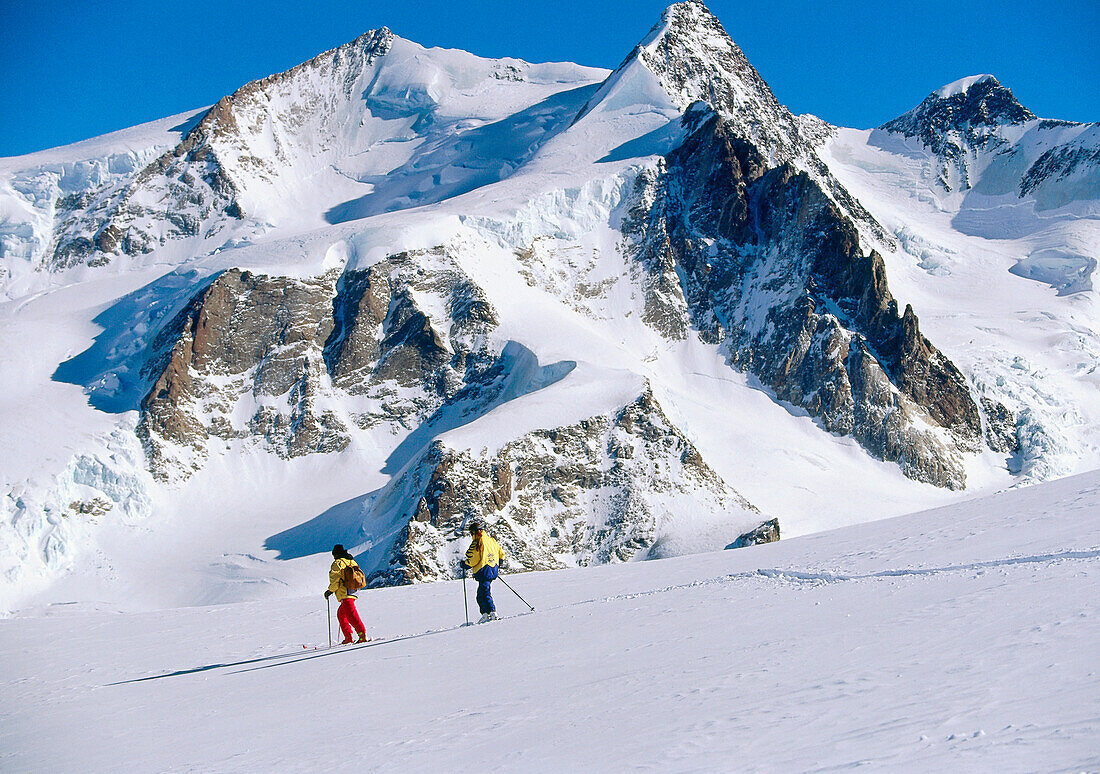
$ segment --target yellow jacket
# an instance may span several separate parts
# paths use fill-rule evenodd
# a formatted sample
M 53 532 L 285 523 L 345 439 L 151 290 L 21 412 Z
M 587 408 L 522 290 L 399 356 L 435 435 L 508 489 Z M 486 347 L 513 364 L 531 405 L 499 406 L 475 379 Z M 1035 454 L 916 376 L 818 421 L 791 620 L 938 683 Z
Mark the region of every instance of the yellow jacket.
M 482 532 L 479 537 L 474 539 L 466 554 L 465 564 L 475 573 L 487 566 L 497 567 L 505 557 L 505 552 L 498 542 L 486 533 Z
M 354 560 L 345 558 L 338 558 L 332 563 L 329 574 L 330 578 L 329 590 L 335 593 L 340 602 L 348 598 L 356 599 L 355 595 L 349 593 L 344 582 L 344 572 L 347 567 L 358 566 Z

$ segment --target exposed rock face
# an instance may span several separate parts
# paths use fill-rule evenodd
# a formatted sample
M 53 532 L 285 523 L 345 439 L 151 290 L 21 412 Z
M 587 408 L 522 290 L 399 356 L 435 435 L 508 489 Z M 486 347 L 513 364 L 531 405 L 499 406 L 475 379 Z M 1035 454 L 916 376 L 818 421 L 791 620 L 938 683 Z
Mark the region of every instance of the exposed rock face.
M 1085 133 L 1068 144 L 1056 146 L 1045 151 L 1020 179 L 1018 194 L 1021 198 L 1033 193 L 1048 180 L 1058 180 L 1067 178 L 1076 173 L 1090 175 L 1094 181 L 1100 179 L 1100 124 L 1090 124 L 1092 131 Z M 1068 199 L 1057 204 L 1068 204 Z M 1041 124 L 1055 123 L 1045 121 Z
M 383 585 L 453 577 L 464 546 L 464 527 L 474 515 L 487 520 L 507 552 L 512 569 L 554 569 L 573 562 L 582 565 L 658 557 L 675 553 L 676 528 L 668 528 L 671 521 L 707 523 L 715 549 L 724 546 L 731 536 L 761 522 L 759 512 L 731 488 L 703 461 L 697 450 L 668 419 L 647 387 L 638 398 L 613 414 L 597 416 L 570 426 L 527 433 L 492 453 L 452 449 L 437 441 L 380 500 L 366 520 L 392 518 L 401 525 L 387 562 L 375 569 L 370 582 Z
M 350 427 L 368 428 L 383 422 L 415 427 L 463 387 L 467 379 L 490 370 L 495 357 L 486 337 L 496 325 L 496 314 L 482 291 L 440 251 L 396 255 L 364 271 L 300 280 L 231 270 L 215 278 L 157 336 L 143 374 L 153 383 L 144 401 L 138 429 L 155 475 L 163 479 L 184 475 L 201 466 L 209 438 L 257 440 L 283 457 L 342 450 L 351 441 Z
M 729 549 L 741 548 L 778 541 L 780 538 L 780 529 L 778 519 L 773 519 L 762 524 L 758 527 L 751 531 L 741 535 L 738 539 L 725 548 Z
M 343 449 L 350 440 L 344 422 L 318 399 L 325 383 L 321 346 L 331 331 L 331 302 L 335 289 L 336 275 L 310 280 L 265 277 L 232 269 L 216 278 L 159 334 L 153 345 L 162 353 L 147 364 L 145 372 L 156 380 L 143 402 L 138 430 L 154 473 L 163 480 L 186 474 L 202 465 L 211 436 L 229 440 L 256 436 L 283 458 Z
M 120 188 L 117 184 L 61 200 L 54 244 L 47 264 L 50 269 L 62 269 L 85 263 L 93 266 L 108 263 L 112 255 L 146 253 L 170 239 L 211 236 L 228 220 L 242 218 L 237 200 L 238 189 L 211 148 L 206 133 L 211 127 L 204 121 L 187 135 L 181 144 L 152 163 Z M 216 116 L 228 110 L 225 97 L 206 116 Z
M 986 419 L 986 427 L 985 434 L 986 444 L 994 451 L 1005 453 L 1015 453 L 1019 451 L 1020 445 L 1016 427 L 1017 421 L 1015 415 L 1001 403 L 982 396 L 980 400 L 981 407 Z
M 393 36 L 387 28 L 371 31 L 352 42 L 321 55 L 286 72 L 249 83 L 216 103 L 177 145 L 128 180 L 112 183 L 61 200 L 54 240 L 46 266 L 54 270 L 84 263 L 95 266 L 109 262 L 114 255 L 146 253 L 172 239 L 212 237 L 248 215 L 242 194 L 251 185 L 274 182 L 303 143 L 320 148 L 332 140 L 330 136 L 298 135 L 306 117 L 332 111 L 336 101 L 360 98 L 354 86 L 373 62 L 388 52 Z M 295 82 L 314 78 L 328 88 L 317 90 L 295 88 Z M 340 127 L 329 126 L 328 135 L 340 131 Z
M 850 434 L 878 458 L 897 462 L 909 477 L 952 488 L 962 488 L 966 479 L 955 450 L 976 449 L 981 438 L 981 417 L 959 370 L 920 334 L 916 316 L 909 306 L 901 315 L 887 287 L 883 261 L 876 252 L 861 253 L 855 226 L 808 175 L 787 165 L 772 168 L 754 145 L 735 134 L 727 120 L 698 104 L 683 117 L 690 134 L 682 146 L 668 155 L 658 173 L 640 179 L 636 206 L 624 227 L 636 257 L 647 272 L 645 320 L 669 337 L 683 337 L 690 324 L 708 341 L 728 345 L 731 364 L 757 375 L 778 398 L 810 411 L 831 433 Z
M 364 271 L 349 271 L 341 278 L 339 292 L 333 307 L 334 328 L 324 348 L 324 359 L 334 385 L 341 390 L 367 399 L 358 403 L 368 408 L 355 416 L 356 424 L 366 429 L 380 422 L 397 420 L 409 428 L 415 426 L 472 380 L 490 369 L 496 356 L 490 349 L 488 335 L 498 324 L 497 315 L 485 294 L 441 249 L 394 255 Z

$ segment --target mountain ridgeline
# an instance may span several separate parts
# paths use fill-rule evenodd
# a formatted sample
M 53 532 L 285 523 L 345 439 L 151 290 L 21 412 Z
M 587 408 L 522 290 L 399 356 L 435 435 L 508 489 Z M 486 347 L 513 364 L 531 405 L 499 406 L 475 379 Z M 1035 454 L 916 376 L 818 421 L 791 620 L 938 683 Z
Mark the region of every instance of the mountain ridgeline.
M 615 71 L 479 57 L 417 46 L 381 28 L 288 71 L 246 85 L 179 129 L 172 145 L 87 162 L 83 171 L 39 165 L 12 184 L 38 202 L 35 219 L 4 234 L 6 248 L 43 273 L 135 271 L 170 263 L 176 270 L 145 289 L 173 288 L 156 317 L 118 316 L 136 334 L 130 346 L 112 348 L 88 394 L 137 413 L 135 432 L 156 485 L 170 493 L 204 471 L 216 455 L 273 455 L 289 464 L 302 458 L 365 459 L 386 479 L 344 508 L 339 538 L 359 555 L 375 586 L 452 577 L 465 526 L 473 516 L 488 520 L 518 569 L 539 569 L 640 559 L 778 540 L 781 521 L 743 496 L 745 469 L 702 448 L 664 375 L 701 352 L 816 433 L 829 434 L 911 480 L 947 491 L 966 489 L 968 462 L 991 449 L 1009 460 L 1021 451 L 1016 412 L 922 332 L 914 303 L 899 303 L 888 285 L 887 262 L 904 231 L 873 214 L 840 180 L 825 149 L 838 128 L 786 109 L 705 5 L 693 0 L 672 5 Z M 1100 157 L 1096 126 L 1039 120 L 990 75 L 945 86 L 908 113 L 871 132 L 872 142 L 918 145 L 936 163 L 936 183 L 947 193 L 1006 196 L 1039 210 L 1065 206 L 1095 183 Z M 1066 287 L 1092 289 L 1085 274 Z

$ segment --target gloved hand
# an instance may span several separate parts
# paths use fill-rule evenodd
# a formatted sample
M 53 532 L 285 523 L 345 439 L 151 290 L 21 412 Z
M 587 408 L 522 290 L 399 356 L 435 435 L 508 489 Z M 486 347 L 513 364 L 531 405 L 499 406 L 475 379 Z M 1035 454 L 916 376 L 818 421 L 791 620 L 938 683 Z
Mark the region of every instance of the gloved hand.
M 326 590 L 324 593 L 324 597 L 327 599 L 332 596 L 333 592 L 330 590 Z

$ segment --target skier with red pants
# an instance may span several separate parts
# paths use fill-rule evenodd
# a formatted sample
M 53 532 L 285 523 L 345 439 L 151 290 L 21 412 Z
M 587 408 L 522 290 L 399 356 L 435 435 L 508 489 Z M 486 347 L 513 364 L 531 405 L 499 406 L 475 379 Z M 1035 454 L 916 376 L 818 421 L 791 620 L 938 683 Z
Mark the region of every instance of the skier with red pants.
M 499 568 L 505 557 L 504 550 L 497 541 L 486 533 L 484 525 L 477 521 L 470 523 L 469 531 L 473 540 L 462 563 L 463 570 L 472 570 L 474 579 L 478 581 L 477 602 L 482 615 L 479 623 L 497 619 L 495 604 L 491 595 L 491 582 L 499 576 Z
M 324 595 L 326 599 L 335 594 L 340 603 L 337 613 L 340 628 L 344 638 L 340 645 L 352 644 L 353 627 L 359 638 L 354 643 L 364 643 L 368 641 L 365 632 L 365 627 L 356 608 L 356 596 L 348 590 L 345 579 L 345 573 L 348 568 L 359 568 L 354 558 L 338 543 L 331 549 L 334 559 L 329 572 L 330 584 Z

